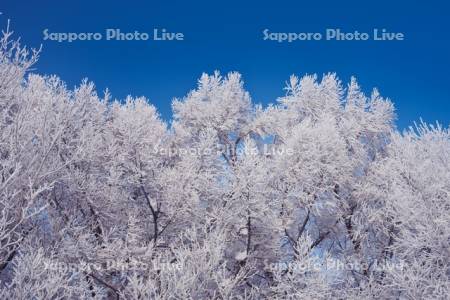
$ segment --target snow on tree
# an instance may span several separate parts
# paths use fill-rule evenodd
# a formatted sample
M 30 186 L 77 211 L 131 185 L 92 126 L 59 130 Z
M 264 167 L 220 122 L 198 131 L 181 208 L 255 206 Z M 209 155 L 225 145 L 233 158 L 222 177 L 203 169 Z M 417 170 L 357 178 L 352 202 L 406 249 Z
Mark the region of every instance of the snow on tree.
M 0 298 L 7 299 L 351 299 L 371 298 L 398 299 L 446 299 L 450 291 L 449 281 L 450 137 L 448 129 L 423 123 L 401 134 L 395 129 L 393 104 L 374 90 L 370 96 L 365 95 L 354 78 L 345 87 L 335 74 L 326 74 L 320 79 L 315 75 L 291 76 L 284 96 L 267 107 L 254 104 L 238 73 L 202 75 L 196 88 L 185 97 L 173 101 L 173 121 L 167 125 L 146 98 L 130 98 L 112 101 L 110 95 L 98 96 L 94 84 L 85 80 L 72 91 L 57 76 L 43 76 L 28 72 L 39 56 L 39 51 L 30 51 L 11 39 L 11 31 L 6 31 L 0 43 Z

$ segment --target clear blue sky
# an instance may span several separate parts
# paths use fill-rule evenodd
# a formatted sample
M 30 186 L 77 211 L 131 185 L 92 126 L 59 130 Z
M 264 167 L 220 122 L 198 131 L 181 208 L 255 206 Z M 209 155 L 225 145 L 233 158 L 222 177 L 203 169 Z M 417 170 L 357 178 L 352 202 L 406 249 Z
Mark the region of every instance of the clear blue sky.
M 241 72 L 254 101 L 266 104 L 283 95 L 284 84 L 291 74 L 338 72 L 338 76 L 346 83 L 353 74 L 367 92 L 377 86 L 382 95 L 393 99 L 397 109 L 399 127 L 404 128 L 421 117 L 428 122 L 439 121 L 448 127 L 450 121 L 450 93 L 449 89 L 450 49 L 450 8 L 446 1 L 405 1 L 401 4 L 389 1 L 320 1 L 316 4 L 311 1 L 163 1 L 28 1 L 4 0 L 0 5 L 0 22 L 3 28 L 8 17 L 17 36 L 22 36 L 22 42 L 30 46 L 44 45 L 39 63 L 35 66 L 37 73 L 58 75 L 72 87 L 86 77 L 95 82 L 99 92 L 108 87 L 114 97 L 122 98 L 129 94 L 148 97 L 165 119 L 171 119 L 171 98 L 181 97 L 194 87 L 201 73 L 219 70 L 223 73 L 235 70 Z M 344 31 L 372 32 L 374 27 L 405 33 L 405 41 L 386 42 L 372 41 L 306 41 L 281 44 L 264 40 L 262 31 L 267 28 L 273 32 L 322 32 L 327 28 L 340 28 Z M 43 31 L 46 27 L 51 32 L 104 32 L 105 28 L 120 28 L 123 32 L 130 31 L 152 32 L 155 27 L 184 33 L 185 40 L 180 42 L 134 41 L 101 41 L 62 43 L 43 41 Z

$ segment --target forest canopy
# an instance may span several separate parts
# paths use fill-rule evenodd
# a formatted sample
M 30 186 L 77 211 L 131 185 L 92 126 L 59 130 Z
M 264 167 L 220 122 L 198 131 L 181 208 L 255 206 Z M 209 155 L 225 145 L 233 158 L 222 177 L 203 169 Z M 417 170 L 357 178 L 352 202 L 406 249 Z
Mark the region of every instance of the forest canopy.
M 194 89 L 183 98 L 173 100 L 173 120 L 169 123 L 163 121 L 152 104 L 144 97 L 113 101 L 108 92 L 99 97 L 93 83 L 85 81 L 72 90 L 57 76 L 43 76 L 29 71 L 38 58 L 39 51 L 30 51 L 11 38 L 11 32 L 6 31 L 0 43 L 0 299 L 446 299 L 449 293 L 450 219 L 450 136 L 448 128 L 423 122 L 401 133 L 396 129 L 393 103 L 375 91 L 366 96 L 354 78 L 346 85 L 335 74 L 290 76 L 284 95 L 267 108 L 253 103 L 239 73 L 202 75 Z

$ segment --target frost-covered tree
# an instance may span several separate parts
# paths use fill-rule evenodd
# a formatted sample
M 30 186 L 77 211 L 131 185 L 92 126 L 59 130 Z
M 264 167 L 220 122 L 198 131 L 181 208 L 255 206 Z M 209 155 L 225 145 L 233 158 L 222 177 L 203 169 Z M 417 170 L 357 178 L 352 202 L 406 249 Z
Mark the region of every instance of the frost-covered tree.
M 370 96 L 365 95 L 354 78 L 345 87 L 335 74 L 326 74 L 320 79 L 315 75 L 291 76 L 284 96 L 268 107 L 254 104 L 238 73 L 202 75 L 197 86 L 186 97 L 173 100 L 173 119 L 170 124 L 163 121 L 147 99 L 129 97 L 124 100 L 112 100 L 108 92 L 99 97 L 93 83 L 86 80 L 71 90 L 57 76 L 43 76 L 28 72 L 40 53 L 23 47 L 6 31 L 0 43 L 0 299 L 395 299 L 446 299 L 450 291 L 449 281 L 450 136 L 447 128 L 423 124 L 402 133 L 395 130 L 393 104 L 374 90 Z

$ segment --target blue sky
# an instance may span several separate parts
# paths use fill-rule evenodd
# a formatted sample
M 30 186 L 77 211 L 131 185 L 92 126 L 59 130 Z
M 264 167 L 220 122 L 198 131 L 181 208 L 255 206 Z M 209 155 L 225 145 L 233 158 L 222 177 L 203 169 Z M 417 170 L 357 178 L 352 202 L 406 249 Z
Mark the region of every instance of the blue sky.
M 43 50 L 39 63 L 35 66 L 36 72 L 43 74 L 58 74 L 71 88 L 86 77 L 94 82 L 101 93 L 107 86 L 115 98 L 123 98 L 128 94 L 148 97 L 167 121 L 171 116 L 171 101 L 173 97 L 181 97 L 194 88 L 201 73 L 219 70 L 223 73 L 236 70 L 242 73 L 246 88 L 251 94 L 254 102 L 267 104 L 284 95 L 283 87 L 291 74 L 319 73 L 336 72 L 345 84 L 353 74 L 367 92 L 377 86 L 383 96 L 391 98 L 397 108 L 399 128 L 404 128 L 421 117 L 428 122 L 439 121 L 447 127 L 450 123 L 450 93 L 449 89 L 450 49 L 450 13 L 449 4 L 432 1 L 398 4 L 391 1 L 321 1 L 316 4 L 311 1 L 246 1 L 116 1 L 32 1 L 28 2 L 7 0 L 0 3 L 0 22 L 3 28 L 9 18 L 16 36 L 21 36 L 22 43 L 37 47 L 42 44 Z M 375 28 L 404 33 L 405 41 L 299 41 L 291 43 L 281 43 L 263 40 L 263 32 L 266 28 L 273 32 L 323 32 L 328 28 L 339 28 L 345 32 L 371 32 Z M 43 40 L 43 31 L 46 27 L 51 32 L 104 32 L 106 28 L 119 28 L 122 32 L 135 31 L 152 33 L 154 28 L 184 33 L 184 41 L 81 41 L 61 43 Z

